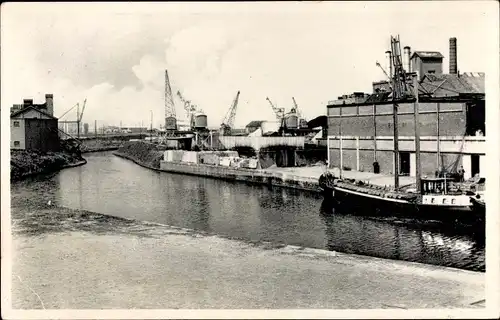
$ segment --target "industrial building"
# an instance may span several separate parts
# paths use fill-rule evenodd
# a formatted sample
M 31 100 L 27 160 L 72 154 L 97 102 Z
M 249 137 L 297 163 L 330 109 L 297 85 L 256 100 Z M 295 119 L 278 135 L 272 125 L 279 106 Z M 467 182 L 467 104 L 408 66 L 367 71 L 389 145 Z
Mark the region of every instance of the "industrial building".
M 48 151 L 59 151 L 60 147 L 58 129 L 58 119 L 53 116 L 53 94 L 45 94 L 46 102 L 42 104 L 33 104 L 33 99 L 24 99 L 23 105 L 14 105 L 11 109 L 10 121 L 11 135 L 10 148 L 16 150 L 35 150 L 47 152 Z
M 60 121 L 58 124 L 58 129 L 70 135 L 76 136 L 79 132 L 83 134 L 84 132 L 84 125 L 83 123 L 79 123 L 75 121 Z
M 419 118 L 422 175 L 433 176 L 439 169 L 463 166 L 466 178 L 477 175 L 485 177 L 485 106 L 484 73 L 459 73 L 457 65 L 456 38 L 450 38 L 450 74 L 443 74 L 443 56 L 440 52 L 417 51 L 410 55 L 410 47 L 405 47 L 406 72 L 417 77 L 419 81 Z M 390 94 L 391 89 L 388 81 L 373 82 L 373 93 L 367 94 L 358 92 L 351 95 L 346 95 L 328 103 L 327 107 L 330 162 L 330 167 L 338 167 L 342 164 L 343 169 L 374 172 L 374 162 L 379 163 L 381 173 L 394 174 L 394 137 L 393 104 Z M 400 174 L 414 176 L 416 171 L 414 109 L 414 102 L 399 103 L 397 109 Z M 323 139 L 320 144 L 327 145 L 327 140 Z

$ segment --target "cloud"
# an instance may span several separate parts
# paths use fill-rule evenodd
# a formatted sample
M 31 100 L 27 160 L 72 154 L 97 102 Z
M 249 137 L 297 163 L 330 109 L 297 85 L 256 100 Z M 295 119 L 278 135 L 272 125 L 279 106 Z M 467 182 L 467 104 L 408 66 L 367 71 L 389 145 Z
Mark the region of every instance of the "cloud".
M 385 77 L 375 65 L 375 61 L 383 61 L 389 35 L 401 33 L 402 45 L 410 44 L 414 50 L 439 50 L 446 56 L 449 36 L 458 37 L 460 69 L 464 71 L 486 71 L 486 59 L 476 59 L 477 52 L 486 51 L 487 41 L 477 36 L 487 29 L 488 22 L 480 5 L 457 8 L 445 7 L 449 18 L 442 20 L 443 5 L 349 3 L 293 4 L 275 7 L 262 3 L 219 6 L 188 5 L 112 6 L 96 6 L 94 11 L 86 11 L 75 5 L 68 12 L 62 5 L 10 11 L 10 15 L 2 13 L 2 80 L 2 107 L 6 108 L 28 96 L 41 101 L 45 93 L 54 93 L 56 115 L 60 115 L 77 102 L 88 100 L 83 121 L 113 124 L 135 125 L 140 122 L 149 123 L 151 109 L 157 126 L 164 121 L 164 70 L 168 69 L 173 93 L 179 90 L 208 114 L 209 125 L 219 126 L 239 89 L 241 93 L 235 125 L 242 126 L 254 119 L 274 119 L 274 113 L 265 98 L 269 98 L 280 107 L 291 108 L 293 95 L 306 117 L 310 119 L 326 112 L 325 103 L 344 93 L 370 90 L 371 82 Z M 182 119 L 186 116 L 179 100 L 175 97 L 177 116 Z M 465 19 L 476 21 L 466 29 L 462 24 Z

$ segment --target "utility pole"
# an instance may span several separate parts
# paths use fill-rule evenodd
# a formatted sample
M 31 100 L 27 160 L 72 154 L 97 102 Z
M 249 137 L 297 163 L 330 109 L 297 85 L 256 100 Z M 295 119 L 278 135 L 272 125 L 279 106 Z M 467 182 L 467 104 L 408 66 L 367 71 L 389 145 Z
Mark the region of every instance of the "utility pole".
M 95 132 L 95 136 L 97 140 L 97 134 L 98 136 L 97 129 L 97 120 L 95 120 L 94 130 Z

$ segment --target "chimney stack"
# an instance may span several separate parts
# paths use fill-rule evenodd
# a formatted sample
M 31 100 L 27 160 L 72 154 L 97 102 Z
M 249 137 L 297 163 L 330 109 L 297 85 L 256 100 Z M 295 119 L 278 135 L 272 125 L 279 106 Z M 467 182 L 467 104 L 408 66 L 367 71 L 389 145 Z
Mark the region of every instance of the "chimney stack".
M 53 116 L 54 111 L 53 106 L 53 94 L 47 94 L 45 95 L 46 103 L 46 111 L 49 115 Z
M 33 104 L 33 99 L 23 99 L 23 107 L 25 108 L 29 106 L 32 106 Z
M 406 66 L 405 66 L 407 73 L 410 73 L 411 71 L 411 48 L 409 46 L 405 46 L 404 49 L 404 53 L 406 61 Z
M 450 49 L 449 47 L 450 52 L 449 63 L 449 74 L 457 74 L 457 46 L 457 40 L 454 36 L 453 38 L 450 38 L 449 43 Z

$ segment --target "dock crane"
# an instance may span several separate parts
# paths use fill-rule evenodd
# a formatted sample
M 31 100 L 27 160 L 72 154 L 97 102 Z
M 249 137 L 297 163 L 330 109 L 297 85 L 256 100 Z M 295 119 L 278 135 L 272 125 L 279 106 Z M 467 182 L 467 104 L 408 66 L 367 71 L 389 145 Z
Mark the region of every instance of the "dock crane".
M 284 133 L 285 123 L 284 118 L 285 114 L 285 109 L 283 108 L 279 108 L 274 105 L 268 97 L 266 97 L 267 102 L 268 101 L 272 108 L 276 116 L 276 117 L 280 124 L 279 133 L 281 135 L 285 134 Z
M 234 99 L 232 104 L 221 125 L 220 132 L 221 130 L 222 135 L 226 136 L 231 134 L 231 130 L 234 125 L 234 123 L 236 112 L 237 107 L 240 93 L 240 91 L 238 91 L 236 96 Z
M 80 104 L 79 102 L 69 109 L 58 118 L 61 119 L 72 110 L 76 107 L 77 108 L 77 112 L 76 121 L 59 121 L 59 123 L 76 123 L 77 125 L 77 137 L 79 140 L 80 136 L 80 126 L 83 116 L 86 105 L 86 103 L 87 99 L 85 97 L 83 104 L 82 110 L 80 113 Z
M 190 100 L 186 100 L 183 96 L 179 90 L 177 92 L 177 96 L 178 96 L 184 105 L 184 108 L 187 114 L 187 115 L 190 125 L 191 128 L 194 128 L 195 125 L 194 120 L 195 122 L 194 114 L 196 113 L 197 109 L 197 107 L 193 104 L 192 104 Z
M 392 82 L 392 80 L 391 78 L 386 71 L 377 60 L 376 62 L 376 66 L 378 66 L 382 71 L 384 73 L 388 80 L 388 84 L 392 92 L 393 89 Z
M 304 118 L 303 117 L 301 113 L 294 97 L 292 97 L 293 102 L 294 106 L 295 112 L 297 115 L 299 119 L 299 126 L 303 128 L 308 127 L 306 119 Z
M 81 121 L 83 117 L 84 111 L 86 106 L 86 102 L 87 100 L 85 97 L 83 104 L 82 110 L 83 111 L 79 112 L 79 104 L 77 107 L 77 137 L 80 138 L 80 127 Z
M 271 101 L 267 96 L 266 99 L 269 103 L 271 105 L 272 109 L 274 112 L 276 116 L 277 120 L 282 121 L 284 116 L 284 108 L 277 108 Z

